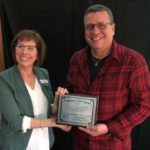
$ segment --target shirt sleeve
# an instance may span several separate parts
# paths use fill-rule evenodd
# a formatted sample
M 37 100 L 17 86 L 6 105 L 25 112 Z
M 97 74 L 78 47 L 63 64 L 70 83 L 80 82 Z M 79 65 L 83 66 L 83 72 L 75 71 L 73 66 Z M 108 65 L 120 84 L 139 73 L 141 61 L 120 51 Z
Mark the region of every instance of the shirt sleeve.
M 141 59 L 138 64 L 138 61 L 137 64 L 131 75 L 130 74 L 129 91 L 130 93 L 128 99 L 128 106 L 119 114 L 114 118 L 106 123 L 108 127 L 109 131 L 112 135 L 117 137 L 123 140 L 124 139 L 128 136 L 130 136 L 130 134 L 132 130 L 132 128 L 141 123 L 149 116 L 150 112 L 150 76 L 146 63 Z
M 31 117 L 24 116 L 23 118 L 22 125 L 22 132 L 25 133 L 26 133 L 27 129 L 30 129 L 31 119 Z

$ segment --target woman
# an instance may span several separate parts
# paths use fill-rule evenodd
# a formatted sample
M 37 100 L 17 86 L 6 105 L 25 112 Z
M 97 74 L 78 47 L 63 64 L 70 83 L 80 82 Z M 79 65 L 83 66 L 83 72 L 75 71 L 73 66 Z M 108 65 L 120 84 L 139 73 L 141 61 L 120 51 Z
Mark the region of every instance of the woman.
M 22 30 L 15 36 L 11 44 L 12 55 L 16 65 L 0 73 L 0 111 L 2 116 L 1 120 L 0 141 L 0 150 L 48 150 L 52 147 L 54 140 L 53 132 L 51 127 L 56 127 L 60 128 L 65 131 L 70 131 L 70 126 L 60 125 L 56 124 L 55 118 L 52 118 L 52 112 L 56 112 L 55 103 L 53 100 L 53 96 L 47 70 L 39 67 L 36 67 L 42 64 L 45 54 L 45 45 L 44 41 L 40 35 L 36 32 L 32 30 Z M 67 93 L 66 89 L 59 87 L 55 94 L 55 100 L 60 95 Z M 53 108 L 49 106 L 54 106 Z

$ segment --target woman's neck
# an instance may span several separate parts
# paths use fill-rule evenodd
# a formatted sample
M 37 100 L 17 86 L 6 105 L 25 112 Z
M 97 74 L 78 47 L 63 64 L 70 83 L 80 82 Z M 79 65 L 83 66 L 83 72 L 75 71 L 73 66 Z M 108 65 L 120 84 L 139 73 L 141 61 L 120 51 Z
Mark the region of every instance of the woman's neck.
M 35 85 L 35 75 L 33 71 L 33 68 L 22 68 L 18 66 L 19 71 L 25 83 L 32 89 L 34 89 Z
M 23 67 L 17 66 L 21 74 L 21 75 L 27 77 L 25 76 L 30 76 L 34 74 L 33 72 L 33 68 L 31 67 L 32 68 L 27 67 L 29 68 L 25 67 Z

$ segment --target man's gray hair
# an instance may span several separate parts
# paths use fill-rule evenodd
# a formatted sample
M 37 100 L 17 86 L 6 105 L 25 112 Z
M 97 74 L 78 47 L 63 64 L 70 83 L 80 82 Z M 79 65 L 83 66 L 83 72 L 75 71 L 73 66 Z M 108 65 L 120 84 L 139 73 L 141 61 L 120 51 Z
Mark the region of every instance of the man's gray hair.
M 85 18 L 88 14 L 94 12 L 92 13 L 96 12 L 99 12 L 106 11 L 108 14 L 110 18 L 110 22 L 113 23 L 114 23 L 114 19 L 113 14 L 110 8 L 107 7 L 101 4 L 94 4 L 96 5 L 91 5 L 91 6 L 87 8 L 84 14 L 84 20 L 85 22 Z

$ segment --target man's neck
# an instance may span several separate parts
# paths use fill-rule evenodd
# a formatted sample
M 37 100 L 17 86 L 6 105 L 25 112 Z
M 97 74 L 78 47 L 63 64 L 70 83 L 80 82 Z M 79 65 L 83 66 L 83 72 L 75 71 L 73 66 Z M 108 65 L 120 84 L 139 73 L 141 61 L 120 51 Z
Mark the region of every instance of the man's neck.
M 94 58 L 98 59 L 102 59 L 106 57 L 111 53 L 111 49 L 105 50 L 101 51 L 103 50 L 95 49 L 96 50 L 91 49 L 91 54 Z

